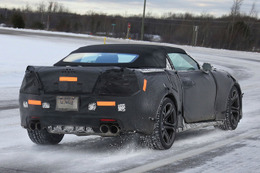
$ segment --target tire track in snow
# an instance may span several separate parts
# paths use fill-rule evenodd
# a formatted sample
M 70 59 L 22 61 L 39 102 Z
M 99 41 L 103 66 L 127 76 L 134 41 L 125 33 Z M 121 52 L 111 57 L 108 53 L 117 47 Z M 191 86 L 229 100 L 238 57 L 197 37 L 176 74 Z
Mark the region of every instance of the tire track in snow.
M 250 133 L 247 132 L 230 138 L 222 141 L 216 142 L 212 144 L 206 145 L 200 148 L 194 149 L 187 152 L 175 155 L 171 157 L 150 163 L 131 169 L 121 172 L 124 173 L 133 173 L 133 172 L 137 173 L 141 173 L 151 171 L 158 168 L 168 165 L 172 164 L 172 163 L 184 160 L 192 157 L 197 156 L 210 151 L 217 149 L 247 138 L 253 138 L 258 137 L 257 133 L 258 135 L 259 130 L 253 130 L 255 131 L 250 131 Z
M 18 100 L 1 100 L 0 103 L 0 111 L 12 109 L 16 109 L 19 108 Z

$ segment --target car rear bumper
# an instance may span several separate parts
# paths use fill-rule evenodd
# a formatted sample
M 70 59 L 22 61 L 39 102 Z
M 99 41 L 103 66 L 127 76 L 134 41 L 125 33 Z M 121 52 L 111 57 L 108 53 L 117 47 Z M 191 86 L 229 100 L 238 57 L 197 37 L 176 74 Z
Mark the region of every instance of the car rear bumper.
M 85 95 L 73 95 L 79 97 L 78 111 L 60 111 L 56 110 L 56 97 L 63 94 L 56 95 L 48 94 L 40 95 L 26 94 L 20 93 L 19 101 L 20 109 L 21 125 L 25 128 L 30 128 L 31 123 L 39 123 L 41 128 L 49 128 L 58 127 L 62 129 L 66 127 L 83 128 L 89 128 L 93 129 L 93 133 L 102 135 L 100 129 L 101 125 L 106 125 L 110 126 L 115 125 L 119 128 L 121 132 L 137 132 L 149 134 L 152 133 L 153 129 L 154 121 L 151 121 L 151 117 L 155 117 L 156 111 L 150 108 L 149 110 L 145 104 L 145 100 L 141 93 L 136 93 L 135 95 L 128 97 L 99 96 Z M 110 102 L 116 103 L 113 105 L 108 106 L 103 104 L 99 105 L 96 103 L 100 101 L 105 102 L 105 103 Z M 38 101 L 37 105 L 28 103 L 28 100 Z M 72 133 L 77 134 L 77 131 L 68 131 L 68 133 Z M 47 108 L 45 103 L 50 104 Z M 150 113 L 154 111 L 154 115 Z M 58 133 L 62 133 L 61 131 Z

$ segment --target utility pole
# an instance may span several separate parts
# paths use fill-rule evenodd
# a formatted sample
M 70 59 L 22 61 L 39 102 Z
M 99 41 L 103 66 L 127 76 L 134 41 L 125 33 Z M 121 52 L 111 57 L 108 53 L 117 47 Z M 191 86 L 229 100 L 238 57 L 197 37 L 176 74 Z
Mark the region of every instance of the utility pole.
M 131 23 L 128 23 L 128 27 L 127 32 L 126 39 L 129 39 L 129 36 L 131 27 Z
M 199 26 L 193 26 L 193 33 L 192 44 L 193 46 L 197 46 L 198 36 Z
M 115 35 L 115 28 L 116 24 L 113 23 L 112 26 L 112 33 L 114 37 Z
M 143 40 L 144 36 L 144 26 L 145 14 L 146 4 L 146 0 L 144 0 L 144 4 L 143 13 L 142 23 L 141 32 L 141 40 Z

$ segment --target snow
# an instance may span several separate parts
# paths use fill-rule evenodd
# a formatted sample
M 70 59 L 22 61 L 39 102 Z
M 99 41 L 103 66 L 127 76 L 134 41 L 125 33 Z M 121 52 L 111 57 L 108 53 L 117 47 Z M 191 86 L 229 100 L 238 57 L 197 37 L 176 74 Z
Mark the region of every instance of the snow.
M 244 141 L 233 144 L 235 145 L 239 145 L 244 147 L 239 147 L 228 154 L 221 156 L 219 156 L 211 160 L 206 162 L 203 166 L 201 166 L 183 171 L 183 173 L 197 173 L 216 172 L 220 172 L 224 171 L 226 173 L 230 173 L 237 172 L 241 173 L 248 172 L 246 173 L 254 172 L 258 172 L 256 171 L 260 168 L 259 164 L 260 158 L 259 152 L 257 155 L 256 151 L 260 151 L 260 146 L 259 139 L 260 138 L 256 139 L 252 138 L 254 139 L 249 139 L 248 141 Z M 243 161 L 242 161 L 237 158 L 243 158 Z
M 79 137 L 72 135 L 66 135 L 62 142 L 56 146 L 39 146 L 32 143 L 28 137 L 26 131 L 20 126 L 19 109 L 0 110 L 0 172 L 10 172 L 14 170 L 20 172 L 117 172 L 134 168 L 165 158 L 185 154 L 189 157 L 189 151 L 199 148 L 207 150 L 207 146 L 245 133 L 250 135 L 252 132 L 253 137 L 245 137 L 226 146 L 229 147 L 239 146 L 231 151 L 218 155 L 213 152 L 212 158 L 190 168 L 187 166 L 179 172 L 196 172 L 254 172 L 260 169 L 260 152 L 259 148 L 260 134 L 260 100 L 259 96 L 260 90 L 260 54 L 248 52 L 234 51 L 175 45 L 183 48 L 192 56 L 201 63 L 204 62 L 211 62 L 216 68 L 221 68 L 228 71 L 238 79 L 245 94 L 244 97 L 243 109 L 244 116 L 236 131 L 226 131 L 216 130 L 212 127 L 184 132 L 179 134 L 172 148 L 166 151 L 156 151 L 138 146 L 135 140 L 129 139 L 102 138 L 97 136 Z M 12 103 L 17 103 L 19 89 L 27 65 L 51 65 L 59 60 L 78 47 L 93 44 L 103 44 L 102 38 L 97 38 L 90 36 L 62 33 L 52 33 L 48 36 L 40 36 L 28 34 L 47 33 L 51 32 L 43 31 L 23 30 L 24 34 L 8 35 L 0 34 L 0 107 Z M 112 42 L 119 43 L 128 43 L 129 41 L 118 40 L 113 39 Z M 18 31 L 17 29 L 13 29 L 5 28 L 5 30 Z M 72 38 L 62 37 L 67 35 L 73 36 Z M 130 41 L 131 43 L 144 43 L 142 42 Z M 164 171 L 161 167 L 155 171 Z M 205 157 L 202 152 L 200 157 Z M 177 162 L 184 162 L 182 159 Z M 175 169 L 170 166 L 170 170 Z
M 82 38 L 83 37 L 85 38 L 92 37 L 91 35 L 83 34 L 72 33 L 62 32 L 49 31 L 41 30 L 25 29 L 21 29 L 11 28 L 0 26 L 2 30 L 13 31 L 17 31 L 25 33 L 30 33 L 41 34 L 45 34 L 57 36 L 70 36 Z

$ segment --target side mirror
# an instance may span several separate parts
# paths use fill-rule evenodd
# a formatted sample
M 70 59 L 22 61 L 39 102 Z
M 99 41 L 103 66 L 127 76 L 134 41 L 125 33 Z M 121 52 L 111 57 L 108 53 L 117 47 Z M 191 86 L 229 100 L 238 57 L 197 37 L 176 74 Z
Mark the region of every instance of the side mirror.
M 209 63 L 204 63 L 202 66 L 202 70 L 205 72 L 211 71 L 212 69 L 212 65 Z

